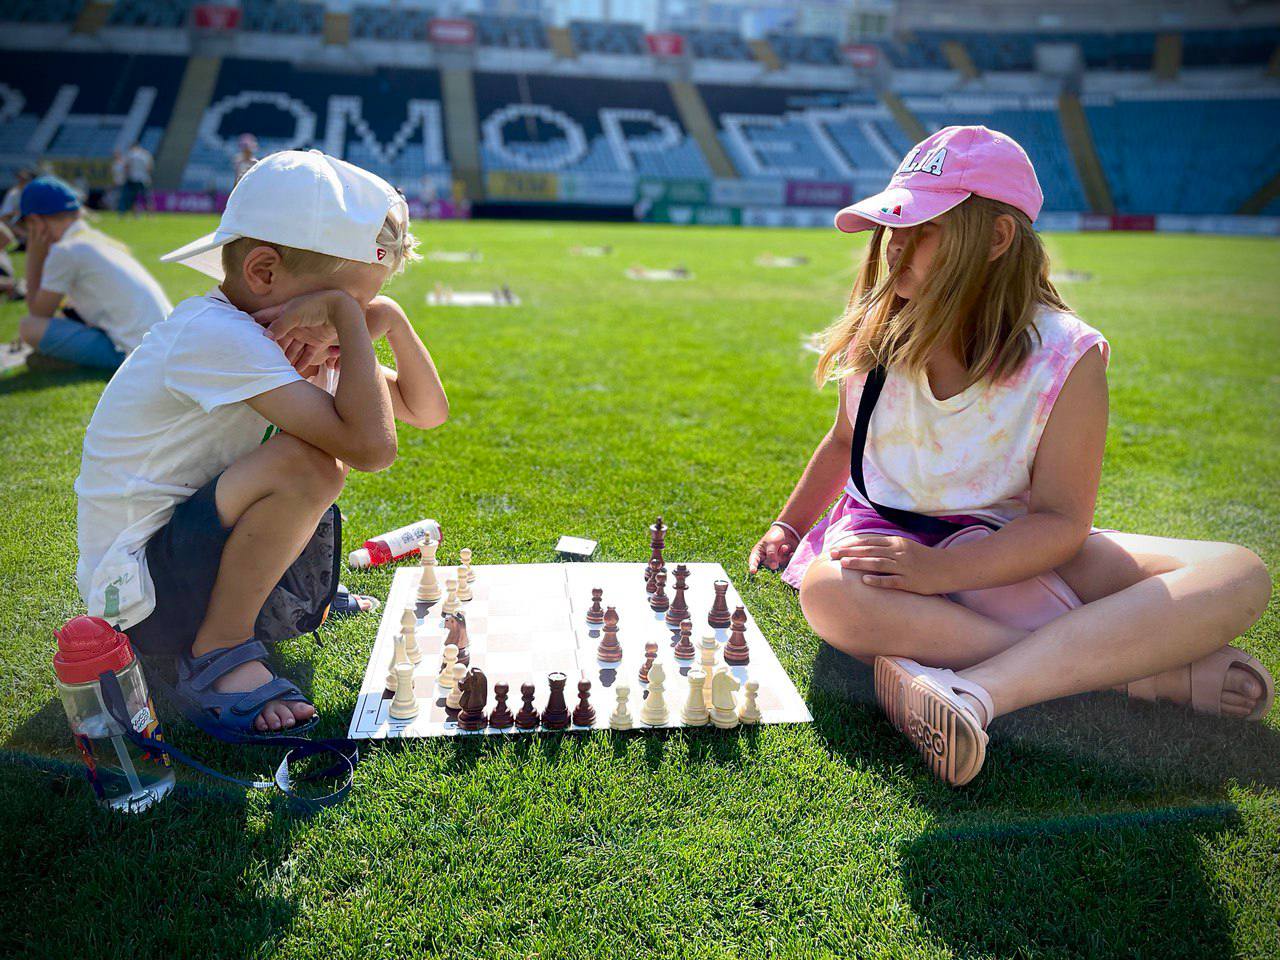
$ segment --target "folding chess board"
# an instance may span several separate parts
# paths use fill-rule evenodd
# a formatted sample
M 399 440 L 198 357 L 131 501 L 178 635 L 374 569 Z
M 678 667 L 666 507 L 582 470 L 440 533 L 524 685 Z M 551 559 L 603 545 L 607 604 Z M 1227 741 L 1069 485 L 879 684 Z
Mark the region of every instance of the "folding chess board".
M 646 642 L 655 641 L 666 673 L 665 694 L 669 717 L 666 727 L 681 727 L 680 713 L 688 694 L 687 672 L 700 660 L 677 660 L 673 653 L 675 633 L 665 624 L 663 614 L 649 609 L 643 563 L 589 563 L 585 564 L 527 564 L 476 566 L 472 600 L 462 603 L 467 622 L 471 666 L 483 670 L 489 683 L 489 710 L 494 706 L 494 684 L 505 681 L 511 690 L 508 705 L 513 713 L 520 709 L 520 685 L 531 681 L 536 689 L 534 705 L 541 712 L 549 694 L 547 674 L 559 671 L 567 675 L 566 700 L 571 711 L 576 703 L 577 681 L 588 678 L 592 682 L 591 701 L 596 713 L 595 729 L 607 729 L 616 701 L 615 687 L 623 683 L 630 688 L 629 707 L 637 729 L 649 729 L 638 720 L 647 688 L 638 678 Z M 456 712 L 446 709 L 447 690 L 436 684 L 447 631 L 440 614 L 440 601 L 430 604 L 415 601 L 421 568 L 411 565 L 396 571 L 348 732 L 353 739 L 466 735 L 456 724 Z M 763 723 L 799 723 L 813 720 L 804 702 L 748 610 L 747 635 L 750 663 L 728 668 L 741 685 L 750 679 L 760 683 L 758 701 Z M 418 620 L 416 634 L 423 660 L 415 667 L 414 682 L 419 708 L 416 718 L 401 721 L 388 716 L 393 695 L 386 684 L 404 609 L 413 608 Z M 744 603 L 720 564 L 692 563 L 686 594 L 695 641 L 713 631 L 718 639 L 717 666 L 723 666 L 723 650 L 729 630 L 711 628 L 706 620 L 714 598 L 713 581 L 729 581 L 728 603 L 731 610 Z M 593 588 L 603 589 L 603 605 L 617 608 L 623 660 L 612 664 L 597 660 L 600 629 L 585 620 Z M 477 733 L 527 733 L 543 729 L 486 729 Z

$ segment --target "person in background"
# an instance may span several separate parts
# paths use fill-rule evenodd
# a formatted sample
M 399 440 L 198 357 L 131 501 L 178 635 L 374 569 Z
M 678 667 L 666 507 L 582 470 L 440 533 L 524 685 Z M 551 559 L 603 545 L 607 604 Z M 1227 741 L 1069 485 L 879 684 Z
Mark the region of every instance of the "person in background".
M 124 197 L 121 204 L 122 212 L 130 212 L 140 216 L 139 205 L 145 210 L 149 208 L 150 200 L 150 188 L 154 163 L 152 156 L 139 142 L 135 142 L 124 156 L 124 162 L 126 179 L 124 187 Z

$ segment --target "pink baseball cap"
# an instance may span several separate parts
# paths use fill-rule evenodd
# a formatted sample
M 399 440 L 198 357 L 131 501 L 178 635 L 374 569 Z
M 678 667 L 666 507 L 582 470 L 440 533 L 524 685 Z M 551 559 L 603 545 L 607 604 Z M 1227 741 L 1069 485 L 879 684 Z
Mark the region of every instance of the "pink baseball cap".
M 975 194 L 1010 204 L 1035 220 L 1043 204 L 1043 195 L 1030 160 L 1021 146 L 1008 135 L 980 126 L 949 126 L 938 131 L 910 150 L 884 190 L 838 211 L 834 225 L 843 232 L 857 232 L 883 225 L 891 227 L 914 226 L 931 220 Z

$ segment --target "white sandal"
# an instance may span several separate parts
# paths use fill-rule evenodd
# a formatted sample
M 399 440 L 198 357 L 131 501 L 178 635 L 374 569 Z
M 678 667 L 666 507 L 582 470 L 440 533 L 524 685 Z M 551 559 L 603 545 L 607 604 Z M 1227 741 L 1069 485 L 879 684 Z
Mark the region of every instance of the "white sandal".
M 876 657 L 874 667 L 875 691 L 879 704 L 894 727 L 912 741 L 937 777 L 954 786 L 961 786 L 971 781 L 983 767 L 988 737 L 984 727 L 986 722 L 960 694 L 967 694 L 979 701 L 988 719 L 995 714 L 993 702 L 985 689 L 950 670 L 927 667 L 907 658 Z M 973 743 L 973 754 L 962 763 L 957 760 L 962 737 Z

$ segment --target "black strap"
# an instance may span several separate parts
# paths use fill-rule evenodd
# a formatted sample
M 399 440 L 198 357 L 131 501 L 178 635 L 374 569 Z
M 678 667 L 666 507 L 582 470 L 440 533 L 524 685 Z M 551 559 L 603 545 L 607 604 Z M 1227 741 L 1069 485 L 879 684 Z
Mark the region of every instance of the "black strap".
M 214 770 L 164 740 L 147 737 L 133 729 L 119 681 L 112 671 L 99 674 L 103 702 L 112 718 L 128 739 L 141 749 L 150 753 L 164 754 L 208 776 L 244 787 L 260 790 L 278 789 L 287 799 L 292 809 L 302 813 L 310 813 L 342 801 L 350 789 L 359 755 L 357 744 L 347 739 L 313 740 L 304 737 L 284 735 L 268 736 L 235 733 L 216 726 L 208 718 L 184 709 L 182 700 L 167 685 L 153 677 L 152 683 L 168 694 L 171 701 L 179 705 L 185 717 L 208 735 L 227 743 L 289 748 L 271 780 L 244 780 Z M 336 758 L 333 763 L 321 770 L 295 778 L 290 771 L 290 764 L 318 754 L 330 754 Z M 332 779 L 339 781 L 339 787 L 327 794 L 313 797 L 296 793 L 295 785 Z
M 955 523 L 947 520 L 879 504 L 872 500 L 867 491 L 863 471 L 863 461 L 870 420 L 886 379 L 886 369 L 878 364 L 867 373 L 855 420 L 851 453 L 850 476 L 856 488 L 863 498 L 881 517 L 910 532 L 941 537 L 949 536 L 972 525 Z M 982 520 L 976 521 L 994 529 L 994 525 Z

